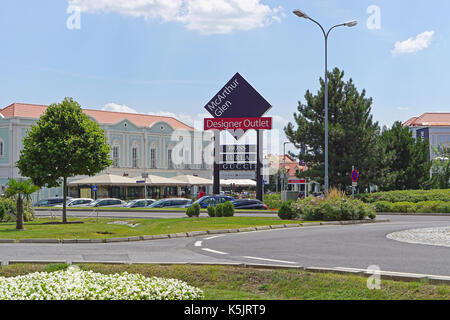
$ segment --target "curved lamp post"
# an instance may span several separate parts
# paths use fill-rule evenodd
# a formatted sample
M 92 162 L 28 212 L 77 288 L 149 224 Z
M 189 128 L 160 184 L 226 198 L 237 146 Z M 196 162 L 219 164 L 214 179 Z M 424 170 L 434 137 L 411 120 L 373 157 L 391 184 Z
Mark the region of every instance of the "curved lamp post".
M 329 185 L 328 164 L 328 80 L 327 76 L 328 52 L 327 53 L 328 47 L 328 38 L 330 33 L 333 29 L 341 26 L 352 27 L 357 26 L 357 21 L 352 21 L 336 25 L 331 28 L 326 32 L 322 25 L 315 20 L 311 18 L 305 13 L 302 11 L 297 9 L 292 12 L 298 17 L 310 20 L 319 26 L 321 29 L 325 38 L 325 194 L 328 194 Z

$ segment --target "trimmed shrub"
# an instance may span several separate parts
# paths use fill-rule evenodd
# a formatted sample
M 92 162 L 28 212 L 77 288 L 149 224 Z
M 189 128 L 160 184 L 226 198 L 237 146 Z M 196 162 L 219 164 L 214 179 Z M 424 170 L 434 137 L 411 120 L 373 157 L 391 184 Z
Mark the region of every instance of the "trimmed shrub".
M 426 201 L 439 201 L 450 202 L 450 189 L 437 189 L 433 190 L 406 190 L 383 192 L 379 192 L 367 194 L 361 194 L 355 195 L 355 197 L 367 203 L 373 203 L 379 201 L 385 201 L 393 203 L 398 202 L 411 202 L 416 203 Z
M 223 217 L 224 215 L 223 216 L 224 209 L 224 205 L 222 204 L 217 204 L 215 210 L 216 217 Z
M 377 212 L 392 212 L 392 203 L 387 201 L 378 201 L 373 203 Z
M 228 201 L 223 204 L 223 216 L 226 217 L 230 217 L 234 216 L 235 209 L 234 208 L 233 204 L 229 201 Z
M 192 214 L 196 217 L 199 217 L 200 216 L 200 212 L 201 208 L 200 204 L 196 203 L 192 205 L 193 211 L 194 209 L 194 214 Z
M 207 210 L 209 217 L 215 217 L 216 215 L 216 210 L 215 206 L 209 205 L 207 208 Z
M 287 202 L 283 202 L 283 203 L 278 211 L 278 216 L 283 220 L 292 220 L 298 217 L 293 207 L 293 201 L 285 201 Z
M 191 206 L 192 207 L 188 207 L 186 210 L 186 215 L 189 217 L 193 217 L 195 213 L 195 209 Z
M 1 198 L 0 201 L 0 222 L 15 222 L 17 213 L 16 203 L 13 199 L 5 198 Z M 32 221 L 34 218 L 34 213 L 32 207 L 25 202 L 24 203 L 24 211 L 23 216 L 24 222 Z

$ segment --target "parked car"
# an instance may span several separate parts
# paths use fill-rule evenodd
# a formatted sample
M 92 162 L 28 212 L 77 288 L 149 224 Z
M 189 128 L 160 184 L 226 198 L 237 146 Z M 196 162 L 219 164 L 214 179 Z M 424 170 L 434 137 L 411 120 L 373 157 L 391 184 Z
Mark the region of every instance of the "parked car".
M 237 209 L 244 209 L 263 210 L 267 210 L 268 208 L 262 201 L 255 199 L 239 199 L 232 201 L 232 203 L 236 210 Z
M 153 203 L 157 201 L 153 199 L 135 199 L 137 200 L 132 200 L 128 202 L 125 206 L 125 207 L 130 208 L 141 208 L 150 206 Z
M 184 208 L 189 205 L 193 203 L 191 199 L 179 198 L 171 198 L 169 199 L 163 199 L 155 202 L 150 205 L 149 208 Z
M 122 207 L 127 204 L 126 203 L 126 202 L 119 199 L 111 198 L 106 198 L 102 199 L 98 199 L 86 205 L 84 205 L 82 206 L 89 207 Z
M 52 198 L 44 199 L 40 200 L 33 204 L 34 207 L 53 207 L 61 204 L 64 202 L 63 198 L 55 197 L 56 198 Z M 70 197 L 65 198 L 68 200 L 69 200 L 73 199 Z
M 76 207 L 86 205 L 94 201 L 93 199 L 89 198 L 74 198 L 66 201 L 66 207 Z M 63 203 L 56 205 L 56 207 L 63 207 Z
M 194 204 L 199 203 L 201 208 L 206 208 L 211 205 L 214 206 L 218 204 L 224 203 L 228 201 L 233 201 L 234 199 L 233 197 L 224 195 L 214 195 L 210 196 L 205 196 L 201 198 L 194 202 Z M 189 204 L 187 207 L 190 206 Z

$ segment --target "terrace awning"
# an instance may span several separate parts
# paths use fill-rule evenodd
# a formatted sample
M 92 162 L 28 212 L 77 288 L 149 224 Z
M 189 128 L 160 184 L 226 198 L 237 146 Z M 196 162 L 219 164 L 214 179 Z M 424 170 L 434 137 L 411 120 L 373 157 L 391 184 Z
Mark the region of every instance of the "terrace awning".
M 118 185 L 134 185 L 137 183 L 134 179 L 126 177 L 116 175 L 108 174 L 104 174 L 106 175 L 95 176 L 82 179 L 74 181 L 68 183 L 69 186 L 84 185 L 107 185 L 111 186 Z
M 211 185 L 213 184 L 212 180 L 199 177 L 191 175 L 181 175 L 171 178 L 183 182 L 183 185 L 196 186 L 202 186 Z

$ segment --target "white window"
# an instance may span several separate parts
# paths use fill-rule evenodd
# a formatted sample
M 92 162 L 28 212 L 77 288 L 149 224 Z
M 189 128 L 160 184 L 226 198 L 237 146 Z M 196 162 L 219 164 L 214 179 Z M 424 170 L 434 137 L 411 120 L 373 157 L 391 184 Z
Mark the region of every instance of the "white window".
M 115 167 L 119 167 L 119 163 L 120 159 L 119 154 L 119 146 L 114 146 L 113 149 L 113 166 Z
M 133 147 L 132 150 L 132 167 L 134 168 L 138 168 L 138 162 L 137 147 Z
M 173 169 L 172 154 L 172 150 L 168 150 L 168 167 L 169 169 Z
M 156 169 L 156 149 L 154 148 L 153 147 L 150 151 L 150 168 L 152 169 Z

